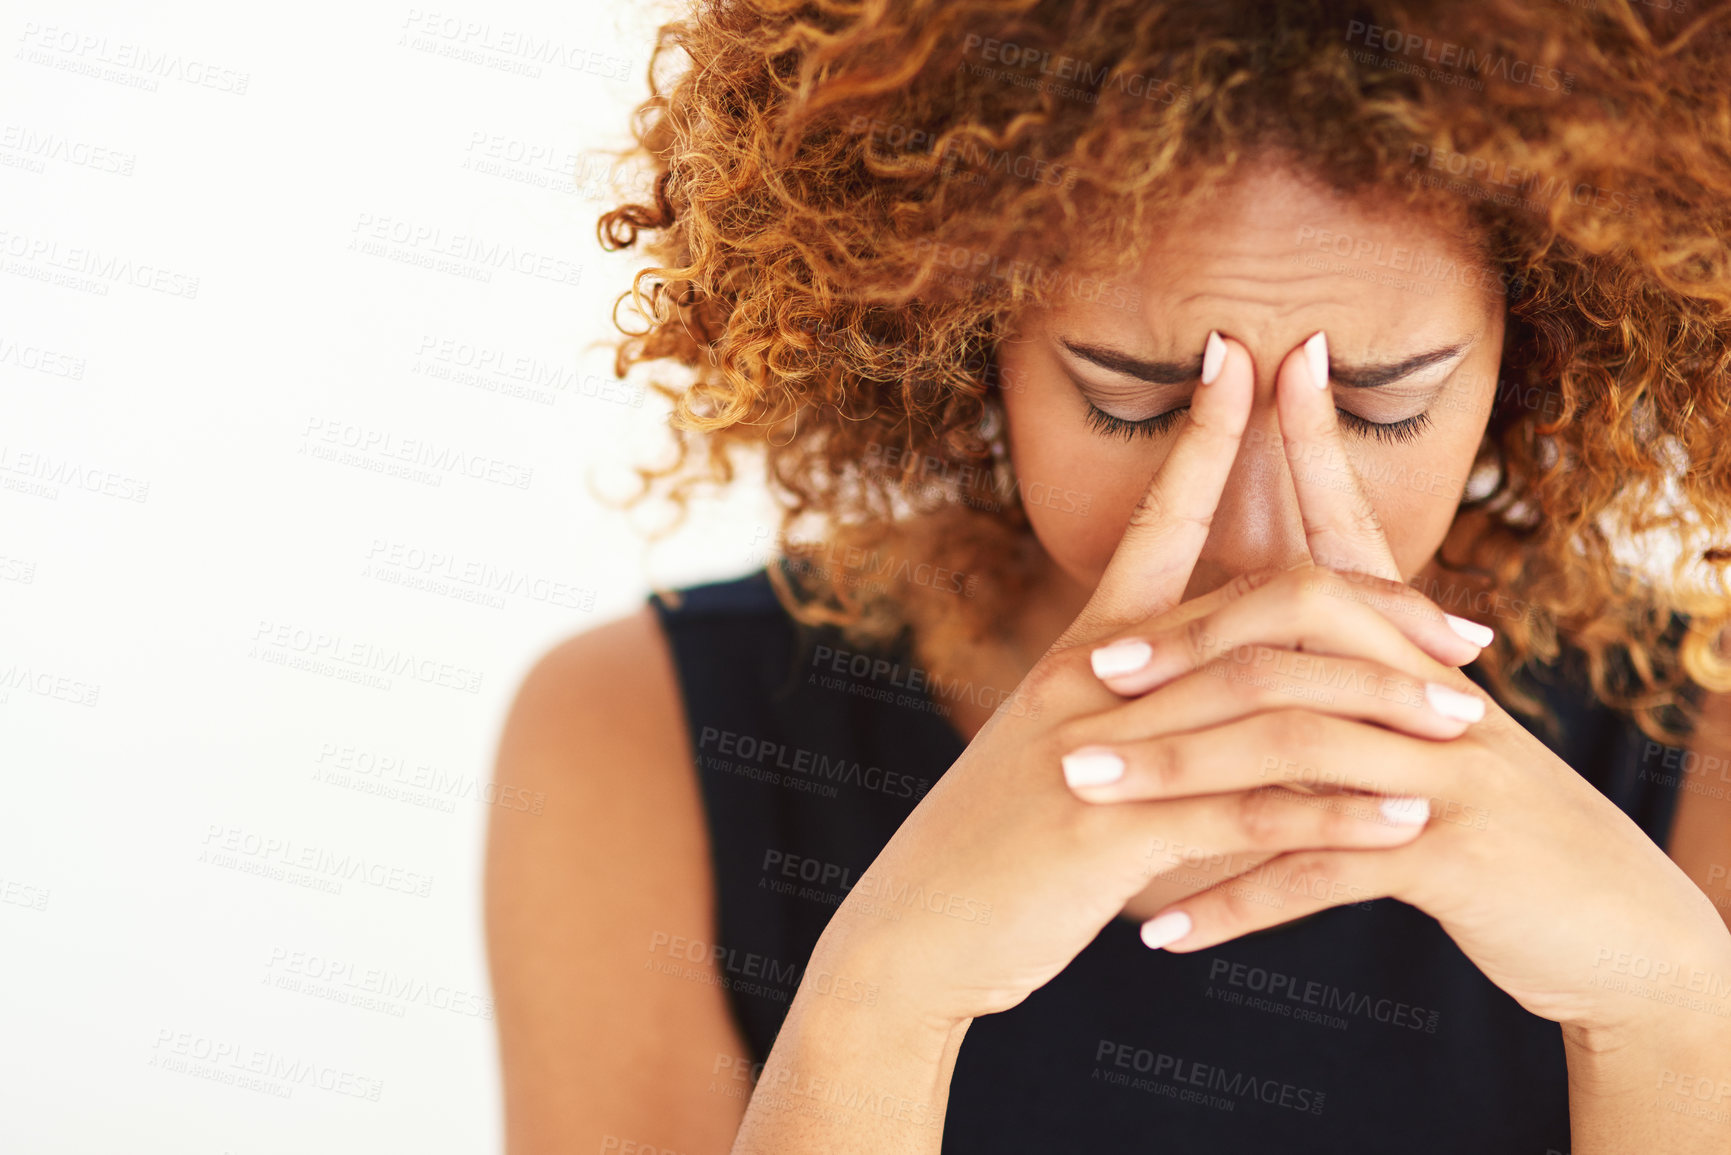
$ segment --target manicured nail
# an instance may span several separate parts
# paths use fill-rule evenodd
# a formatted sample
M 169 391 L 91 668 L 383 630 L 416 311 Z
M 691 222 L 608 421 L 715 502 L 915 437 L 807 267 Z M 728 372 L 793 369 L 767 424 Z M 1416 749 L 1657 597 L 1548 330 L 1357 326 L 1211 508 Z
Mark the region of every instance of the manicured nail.
M 1140 931 L 1142 940 L 1150 949 L 1160 949 L 1188 935 L 1192 929 L 1192 921 L 1189 915 L 1182 911 L 1170 911 L 1145 922 Z
M 1084 747 L 1063 756 L 1061 760 L 1067 784 L 1072 787 L 1080 787 L 1101 785 L 1116 781 L 1124 775 L 1126 767 L 1124 759 L 1112 751 L 1098 747 Z
M 1436 683 L 1426 683 L 1425 692 L 1428 703 L 1435 712 L 1447 718 L 1471 723 L 1482 720 L 1485 710 L 1483 701 L 1476 697 Z
M 1222 366 L 1226 350 L 1223 342 L 1216 331 L 1211 331 L 1206 341 L 1201 376 L 1201 384 L 1210 384 L 1217 378 Z
M 1320 331 L 1305 342 L 1305 351 L 1309 370 L 1315 387 L 1320 390 L 1326 388 L 1328 379 L 1329 361 L 1327 342 L 1324 332 Z
M 1428 799 L 1421 797 L 1391 797 L 1383 800 L 1379 808 L 1384 818 L 1390 823 L 1403 826 L 1416 826 L 1426 824 L 1430 815 L 1430 805 Z
M 1127 638 L 1093 650 L 1091 656 L 1091 665 L 1096 676 L 1102 679 L 1132 673 L 1144 667 L 1151 660 L 1152 648 L 1147 642 Z
M 1488 646 L 1494 639 L 1494 631 L 1488 627 L 1454 615 L 1445 613 L 1445 617 L 1451 629 L 1464 639 L 1482 648 Z

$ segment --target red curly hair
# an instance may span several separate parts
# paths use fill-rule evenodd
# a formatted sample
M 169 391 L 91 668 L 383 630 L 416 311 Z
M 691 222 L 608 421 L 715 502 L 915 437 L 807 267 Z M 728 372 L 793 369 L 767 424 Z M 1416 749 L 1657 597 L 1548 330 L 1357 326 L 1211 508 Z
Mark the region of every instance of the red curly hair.
M 626 293 L 642 322 L 617 343 L 616 372 L 647 362 L 682 365 L 679 384 L 652 383 L 673 402 L 677 460 L 637 476 L 683 511 L 695 485 L 731 482 L 740 451 L 760 455 L 783 512 L 776 543 L 802 581 L 770 566 L 778 595 L 799 621 L 834 624 L 861 645 L 911 633 L 919 660 L 940 678 L 1030 590 L 1037 549 L 1016 493 L 992 488 L 980 427 L 984 399 L 1004 382 L 993 349 L 1026 310 L 1067 298 L 1133 307 L 1135 291 L 1118 279 L 1175 205 L 1273 149 L 1341 193 L 1376 196 L 1469 232 L 1508 303 L 1503 378 L 1480 458 L 1493 480 L 1468 495 L 1439 559 L 1451 583 L 1428 594 L 1463 616 L 1503 618 L 1485 666 L 1506 702 L 1544 713 L 1510 678 L 1529 661 L 1553 662 L 1563 642 L 1583 653 L 1595 694 L 1665 741 L 1694 724 L 1695 688 L 1731 690 L 1725 528 L 1731 504 L 1731 441 L 1724 378 L 1731 361 L 1731 106 L 1726 5 L 1535 2 L 1175 0 L 699 0 L 687 16 L 661 28 L 629 158 L 650 167 L 654 202 L 620 204 L 598 222 L 605 247 L 639 246 L 651 261 Z M 1655 531 L 1685 544 L 1668 574 L 1626 564 L 1613 545 Z M 966 585 L 861 580 L 914 563 L 972 576 Z

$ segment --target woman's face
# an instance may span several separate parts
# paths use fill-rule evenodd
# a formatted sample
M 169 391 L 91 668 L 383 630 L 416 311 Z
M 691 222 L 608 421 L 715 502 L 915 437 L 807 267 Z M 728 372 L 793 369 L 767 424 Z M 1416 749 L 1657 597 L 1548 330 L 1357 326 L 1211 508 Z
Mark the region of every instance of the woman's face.
M 1255 365 L 1256 389 L 1249 425 L 1185 597 L 1199 596 L 1246 570 L 1292 564 L 1310 556 L 1274 407 L 1276 371 L 1287 354 L 1319 330 L 1326 333 L 1334 398 L 1350 462 L 1384 529 L 1395 560 L 1409 581 L 1432 559 L 1454 517 L 1495 397 L 1506 303 L 1496 280 L 1460 239 L 1424 218 L 1342 199 L 1284 170 L 1270 168 L 1174 219 L 1134 273 L 1141 298 L 1125 309 L 1098 303 L 1060 304 L 1029 318 L 999 350 L 1009 445 L 1031 527 L 1059 571 L 1092 591 L 1129 523 L 1132 511 L 1168 452 L 1182 410 L 1197 387 L 1204 344 L 1211 329 L 1245 345 Z

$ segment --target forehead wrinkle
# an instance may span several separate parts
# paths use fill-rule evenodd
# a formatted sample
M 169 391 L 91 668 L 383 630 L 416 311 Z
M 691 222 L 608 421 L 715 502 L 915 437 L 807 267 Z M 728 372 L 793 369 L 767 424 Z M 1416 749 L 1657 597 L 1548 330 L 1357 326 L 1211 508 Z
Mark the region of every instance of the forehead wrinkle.
M 1327 294 L 1311 297 L 1296 297 L 1292 292 L 1269 293 L 1265 297 L 1211 288 L 1188 293 L 1171 302 L 1174 307 L 1197 305 L 1203 306 L 1216 305 L 1239 309 L 1250 307 L 1271 311 L 1273 318 L 1285 318 L 1297 312 L 1314 307 L 1353 308 L 1352 302 Z
M 1279 268 L 1254 272 L 1227 272 L 1210 269 L 1194 279 L 1203 283 L 1200 287 L 1180 299 L 1180 304 L 1201 296 L 1216 295 L 1251 303 L 1259 303 L 1258 296 L 1277 291 L 1283 295 L 1301 291 L 1309 284 L 1339 284 L 1340 278 L 1334 274 L 1305 268 L 1283 260 L 1280 264 L 1291 271 L 1284 274 Z

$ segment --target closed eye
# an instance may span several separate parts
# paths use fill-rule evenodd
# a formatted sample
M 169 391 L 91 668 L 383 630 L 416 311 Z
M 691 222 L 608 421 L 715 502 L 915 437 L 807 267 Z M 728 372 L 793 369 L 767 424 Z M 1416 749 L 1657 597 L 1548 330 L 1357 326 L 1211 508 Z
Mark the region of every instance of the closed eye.
M 1182 406 L 1145 419 L 1127 420 L 1104 412 L 1090 401 L 1088 405 L 1087 420 L 1091 428 L 1103 434 L 1130 440 L 1140 436 L 1151 437 L 1170 431 L 1190 406 Z M 1382 443 L 1408 442 L 1418 438 L 1429 427 L 1430 419 L 1427 411 L 1399 421 L 1387 423 L 1373 422 L 1338 408 L 1336 412 L 1343 428 L 1356 435 L 1370 437 Z

